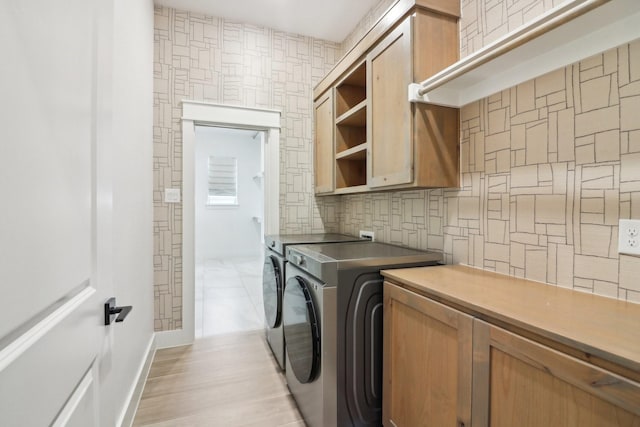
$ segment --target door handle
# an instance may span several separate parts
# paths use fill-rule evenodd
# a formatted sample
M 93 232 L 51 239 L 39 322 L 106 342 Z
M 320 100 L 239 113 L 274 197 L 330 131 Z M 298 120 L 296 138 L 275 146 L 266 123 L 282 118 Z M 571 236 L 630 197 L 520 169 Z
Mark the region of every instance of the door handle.
M 110 297 L 104 305 L 104 324 L 109 326 L 112 322 L 112 316 L 118 315 L 114 322 L 121 322 L 125 320 L 125 319 L 132 310 L 132 306 L 116 306 L 116 301 L 115 297 Z

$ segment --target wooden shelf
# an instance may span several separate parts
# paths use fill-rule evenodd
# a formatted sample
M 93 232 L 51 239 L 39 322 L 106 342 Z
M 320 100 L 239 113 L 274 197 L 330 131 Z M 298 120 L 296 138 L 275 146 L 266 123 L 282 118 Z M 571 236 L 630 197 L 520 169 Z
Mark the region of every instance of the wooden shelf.
M 335 194 L 352 194 L 357 193 L 370 192 L 370 188 L 366 185 L 357 185 L 359 186 L 354 186 L 341 188 L 337 188 L 334 193 Z
M 356 105 L 357 105 L 366 99 L 366 88 L 364 87 L 347 85 L 343 85 L 336 89 L 336 115 L 340 116 L 347 112 Z
M 336 118 L 336 154 L 335 158 L 336 174 L 336 194 L 343 194 L 366 191 L 367 187 L 367 145 L 366 140 L 367 110 L 366 87 L 353 86 L 356 84 L 366 84 L 366 65 L 363 61 L 336 89 L 336 93 L 342 93 L 350 96 L 354 94 L 360 98 L 351 98 L 350 101 L 361 99 L 358 103 Z M 343 107 L 348 104 L 340 103 Z
M 345 78 L 340 82 L 340 85 L 348 85 L 362 87 L 366 87 L 366 62 L 363 62 L 355 68 L 353 72 L 352 72 Z
M 342 158 L 336 160 L 336 190 L 343 188 L 359 186 L 365 186 L 367 182 L 367 176 L 366 169 L 367 171 L 366 155 L 365 158 L 360 159 L 354 158 Z
M 352 126 L 336 126 L 335 137 L 335 151 L 338 153 L 359 145 L 366 142 L 367 135 L 365 126 L 356 127 Z
M 342 159 L 355 160 L 365 160 L 366 158 L 367 142 L 360 144 L 351 148 L 340 152 L 336 154 L 336 160 Z
M 366 109 L 367 103 L 366 99 L 365 99 L 343 114 L 336 118 L 336 125 L 341 126 L 355 126 L 362 127 L 366 126 Z
M 640 0 L 571 0 L 549 11 L 533 21 L 508 34 L 475 53 L 459 61 L 419 84 L 410 84 L 409 89 L 409 101 L 459 107 L 501 91 L 604 51 L 640 38 Z M 418 91 L 424 91 L 422 96 Z
M 336 116 L 341 116 L 366 99 L 366 62 L 363 61 L 362 63 L 358 65 L 340 82 L 336 85 L 335 96 Z

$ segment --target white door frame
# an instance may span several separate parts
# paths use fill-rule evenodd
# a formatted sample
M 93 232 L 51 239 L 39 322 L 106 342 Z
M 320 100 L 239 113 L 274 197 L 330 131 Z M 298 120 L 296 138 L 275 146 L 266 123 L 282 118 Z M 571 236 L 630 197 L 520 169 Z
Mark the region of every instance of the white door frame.
M 182 202 L 182 320 L 183 329 L 156 333 L 158 348 L 163 348 L 193 343 L 195 336 L 195 191 L 195 145 L 196 141 L 195 126 L 200 125 L 228 127 L 265 131 L 264 162 L 264 234 L 275 234 L 279 233 L 279 196 L 280 176 L 279 163 L 280 111 L 274 110 L 224 105 L 198 101 L 182 100 L 182 141 L 183 145 Z

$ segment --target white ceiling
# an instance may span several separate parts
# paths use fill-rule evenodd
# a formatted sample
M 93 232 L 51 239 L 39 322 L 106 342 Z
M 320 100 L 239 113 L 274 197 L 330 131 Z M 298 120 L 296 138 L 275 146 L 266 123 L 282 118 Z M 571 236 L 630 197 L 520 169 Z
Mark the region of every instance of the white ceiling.
M 178 9 L 202 13 L 213 16 L 223 17 L 242 22 L 260 25 L 287 32 L 299 34 L 336 42 L 342 42 L 355 27 L 362 17 L 376 4 L 378 0 L 155 0 L 156 4 Z

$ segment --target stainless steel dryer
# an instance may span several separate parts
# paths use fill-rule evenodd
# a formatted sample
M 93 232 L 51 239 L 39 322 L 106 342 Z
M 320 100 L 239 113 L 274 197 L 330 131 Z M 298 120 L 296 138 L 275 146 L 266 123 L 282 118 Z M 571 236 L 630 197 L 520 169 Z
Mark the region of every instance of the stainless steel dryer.
M 289 245 L 298 244 L 309 244 L 360 241 L 364 239 L 348 235 L 329 234 L 272 235 L 265 236 L 266 249 L 263 270 L 263 299 L 265 318 L 265 328 L 267 341 L 281 369 L 285 369 L 285 351 L 282 324 L 282 299 L 286 267 L 285 250 Z
M 313 427 L 381 426 L 382 421 L 382 312 L 383 298 L 381 270 L 387 269 L 434 265 L 442 260 L 442 253 L 421 251 L 374 242 L 345 243 L 293 246 L 287 247 L 287 266 L 283 319 L 286 348 L 286 377 L 289 388 L 307 425 Z

